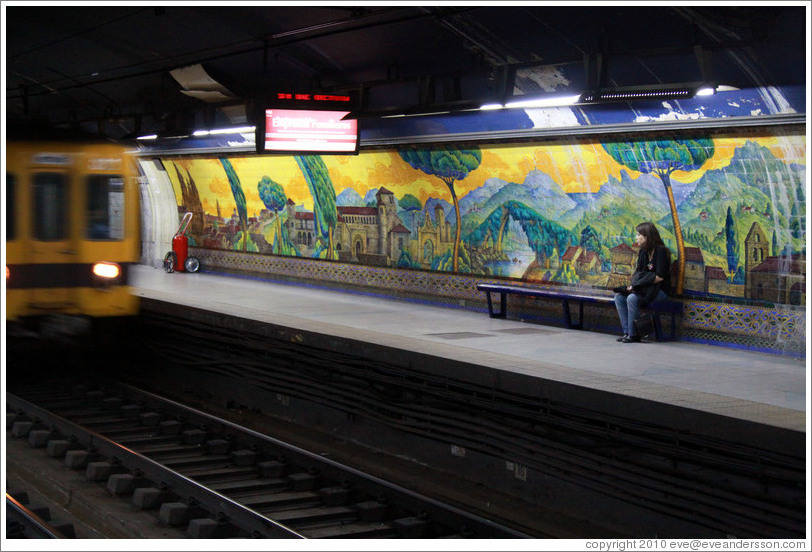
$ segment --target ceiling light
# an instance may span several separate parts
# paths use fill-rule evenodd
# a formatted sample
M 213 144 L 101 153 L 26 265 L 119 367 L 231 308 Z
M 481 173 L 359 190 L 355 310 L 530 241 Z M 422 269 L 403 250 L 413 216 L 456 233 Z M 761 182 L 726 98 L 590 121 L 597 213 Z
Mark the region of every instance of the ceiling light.
M 671 98 L 688 97 L 693 92 L 688 89 L 674 89 L 670 90 L 635 91 L 623 92 L 601 92 L 599 97 L 601 101 L 608 100 L 641 99 L 655 99 L 665 97 Z
M 234 127 L 217 129 L 207 130 L 197 130 L 193 132 L 193 136 L 204 136 L 211 135 L 228 134 L 232 134 L 251 133 L 255 131 L 256 126 L 243 126 L 239 127 Z
M 149 134 L 151 135 L 146 135 L 137 137 L 136 139 L 139 140 L 155 140 L 158 138 L 158 134 Z
M 212 130 L 208 132 L 211 134 L 228 134 L 251 133 L 255 131 L 256 127 L 254 126 L 243 126 L 241 127 L 237 127 L 218 129 Z
M 451 111 L 446 110 L 444 111 L 427 112 L 413 113 L 404 113 L 388 115 L 384 115 L 379 118 L 391 118 L 412 117 L 433 116 L 450 114 Z
M 501 109 L 506 106 L 502 105 L 504 104 L 496 103 L 492 103 L 488 104 L 480 105 L 479 110 L 496 110 Z
M 578 95 L 574 95 L 528 99 L 518 99 L 506 103 L 504 107 L 511 108 L 527 108 L 550 107 L 557 107 L 570 106 L 575 104 L 580 100 L 581 96 L 579 93 Z
M 711 86 L 705 86 L 698 89 L 697 90 L 695 94 L 697 96 L 708 96 L 712 95 L 716 93 L 715 87 Z

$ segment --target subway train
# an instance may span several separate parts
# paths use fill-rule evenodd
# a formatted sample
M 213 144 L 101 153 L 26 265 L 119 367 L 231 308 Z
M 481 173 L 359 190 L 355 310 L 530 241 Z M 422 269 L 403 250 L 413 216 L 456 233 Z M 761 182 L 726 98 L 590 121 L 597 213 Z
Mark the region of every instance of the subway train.
M 126 146 L 73 135 L 8 128 L 6 149 L 6 287 L 5 305 L 7 326 L 39 330 L 44 326 L 64 333 L 81 333 L 99 325 L 99 321 L 136 315 L 139 300 L 132 293 L 128 278 L 129 268 L 140 260 L 139 199 L 137 170 Z

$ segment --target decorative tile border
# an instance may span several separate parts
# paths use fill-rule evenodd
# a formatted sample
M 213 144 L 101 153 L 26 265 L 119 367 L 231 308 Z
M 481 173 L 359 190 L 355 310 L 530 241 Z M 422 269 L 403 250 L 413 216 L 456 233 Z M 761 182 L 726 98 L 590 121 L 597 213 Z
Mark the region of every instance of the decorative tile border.
M 254 275 L 270 279 L 279 279 L 354 291 L 360 291 L 398 299 L 482 309 L 485 305 L 484 295 L 475 288 L 477 284 L 486 280 L 480 277 L 403 269 L 389 268 L 321 260 L 193 248 L 204 270 L 234 272 Z M 805 356 L 806 309 L 784 305 L 773 308 L 692 300 L 686 300 L 684 315 L 678 331 L 682 338 L 719 345 L 739 347 L 795 356 Z M 518 300 L 511 312 L 522 318 L 553 321 L 561 318 L 542 302 Z M 593 327 L 613 331 L 618 322 L 608 308 L 590 314 Z

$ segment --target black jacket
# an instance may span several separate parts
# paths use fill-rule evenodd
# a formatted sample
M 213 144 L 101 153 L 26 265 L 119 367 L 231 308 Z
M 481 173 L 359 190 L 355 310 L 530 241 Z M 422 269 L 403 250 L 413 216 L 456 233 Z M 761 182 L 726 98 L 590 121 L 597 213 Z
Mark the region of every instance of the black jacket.
M 670 252 L 666 247 L 660 246 L 655 249 L 651 262 L 646 250 L 641 250 L 638 255 L 637 264 L 631 282 L 633 290 L 640 298 L 639 305 L 645 307 L 655 299 L 660 289 L 669 296 L 671 292 L 670 273 Z M 658 285 L 653 282 L 656 275 L 663 279 Z

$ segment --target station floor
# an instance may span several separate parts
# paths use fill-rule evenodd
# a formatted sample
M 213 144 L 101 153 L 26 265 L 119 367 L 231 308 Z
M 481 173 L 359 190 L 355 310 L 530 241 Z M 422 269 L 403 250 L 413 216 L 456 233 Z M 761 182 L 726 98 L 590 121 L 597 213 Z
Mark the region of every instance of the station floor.
M 139 296 L 290 327 L 394 347 L 483 366 L 654 401 L 805 433 L 810 382 L 808 360 L 683 341 L 620 344 L 609 334 L 511 320 L 491 319 L 487 313 L 402 301 L 312 287 L 206 273 L 171 273 L 141 264 L 132 271 L 135 293 Z

